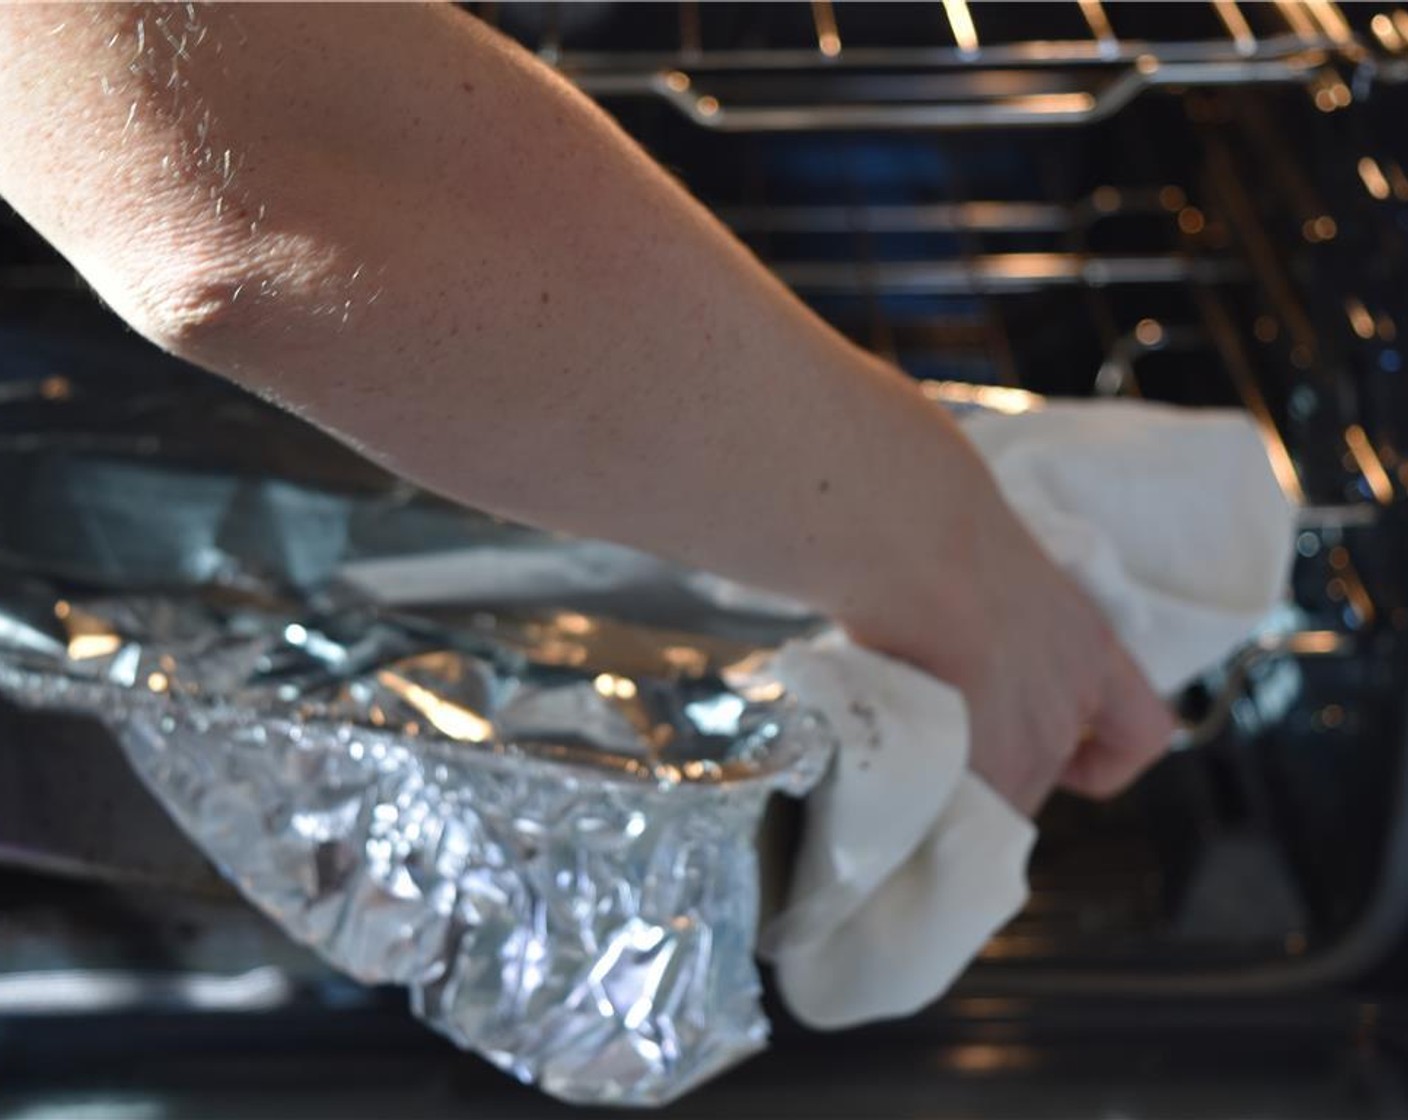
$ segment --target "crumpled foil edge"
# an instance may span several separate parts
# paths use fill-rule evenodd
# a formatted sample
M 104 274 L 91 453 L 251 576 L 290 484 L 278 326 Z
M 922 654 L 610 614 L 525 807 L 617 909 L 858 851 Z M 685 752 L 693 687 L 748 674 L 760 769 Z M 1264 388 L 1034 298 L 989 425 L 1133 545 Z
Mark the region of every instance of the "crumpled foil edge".
M 571 1103 L 663 1105 L 765 1046 L 768 1034 L 754 959 L 759 881 L 755 839 L 767 799 L 776 791 L 799 797 L 821 778 L 835 745 L 819 716 L 793 708 L 784 715 L 767 765 L 748 780 L 693 781 L 605 772 L 496 745 L 488 750 L 435 741 L 408 742 L 374 729 L 257 715 L 244 708 L 20 669 L 0 661 L 0 691 L 25 705 L 90 712 L 109 726 L 138 774 L 181 826 L 249 900 L 336 967 L 365 983 L 404 985 L 414 1013 L 432 1027 L 518 1078 Z

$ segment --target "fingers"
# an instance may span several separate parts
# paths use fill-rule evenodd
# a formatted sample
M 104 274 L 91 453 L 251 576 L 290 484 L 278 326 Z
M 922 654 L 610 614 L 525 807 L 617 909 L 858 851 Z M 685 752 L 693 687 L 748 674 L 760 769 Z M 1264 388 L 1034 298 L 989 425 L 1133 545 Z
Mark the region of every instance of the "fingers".
M 1089 735 L 1076 750 L 1061 779 L 1061 787 L 1087 797 L 1107 798 L 1119 793 L 1165 753 L 1176 727 L 1173 715 L 1147 682 L 1124 650 L 1117 647 L 1101 708 L 1092 722 Z

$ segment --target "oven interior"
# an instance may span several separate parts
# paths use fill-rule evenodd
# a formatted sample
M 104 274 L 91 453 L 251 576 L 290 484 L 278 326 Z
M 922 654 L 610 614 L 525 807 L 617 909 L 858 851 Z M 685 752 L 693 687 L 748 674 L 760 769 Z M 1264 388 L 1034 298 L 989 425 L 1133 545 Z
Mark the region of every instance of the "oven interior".
M 1072 1039 L 1093 1038 L 1116 1065 L 1133 1036 L 1166 1039 L 1216 1026 L 1248 1054 L 1277 1029 L 1286 1044 L 1265 1056 L 1282 1078 L 1257 1081 L 1288 1114 L 1336 1101 L 1300 1084 L 1367 1044 L 1391 1046 L 1408 929 L 1408 768 L 1405 757 L 1408 392 L 1398 329 L 1408 330 L 1408 158 L 1397 117 L 1408 103 L 1408 13 L 1389 7 L 1275 3 L 833 4 L 470 4 L 578 82 L 831 323 L 940 391 L 954 381 L 994 406 L 1020 407 L 1024 392 L 1067 397 L 1121 396 L 1249 411 L 1302 523 L 1289 596 L 1254 643 L 1180 696 L 1189 742 L 1113 804 L 1057 799 L 1043 815 L 1028 909 L 994 941 L 949 998 L 914 1020 L 832 1040 L 805 1039 L 776 1007 L 780 1049 L 735 1084 L 813 1077 L 848 1099 L 818 1068 L 842 1052 L 883 1078 L 895 1056 L 945 1041 L 927 1068 L 958 1081 L 1059 1066 L 1084 1085 Z M 82 720 L 1 709 L 0 721 L 0 1003 L 0 1084 L 39 1086 L 65 1065 L 49 1047 L 91 1056 L 112 1051 L 101 1026 L 138 1014 L 134 1037 L 179 1052 L 204 1030 L 266 1069 L 275 1043 L 370 1055 L 403 1071 L 435 1054 L 436 1085 L 460 1084 L 441 1043 L 421 1037 L 392 998 L 355 989 L 285 942 L 222 885 L 127 776 L 99 730 Z M 57 553 L 42 483 L 54 463 L 161 455 L 350 494 L 413 494 L 297 422 L 161 355 L 121 327 L 16 216 L 0 217 L 0 462 L 0 571 L 24 581 Z M 26 976 L 127 975 L 82 1017 L 52 1008 Z M 1396 1114 L 1397 1084 L 1358 1081 L 1353 1100 Z M 1217 1078 L 1167 1056 L 1159 1076 L 1207 1088 Z

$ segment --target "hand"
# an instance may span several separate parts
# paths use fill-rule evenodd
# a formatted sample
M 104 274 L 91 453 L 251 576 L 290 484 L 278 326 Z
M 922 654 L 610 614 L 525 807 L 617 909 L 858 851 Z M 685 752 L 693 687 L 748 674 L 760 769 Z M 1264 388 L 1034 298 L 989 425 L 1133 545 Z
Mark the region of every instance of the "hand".
M 1056 786 L 1099 799 L 1119 793 L 1163 754 L 1174 730 L 1174 719 L 1116 638 L 1106 620 L 1074 582 L 1052 564 L 996 494 L 980 506 L 965 610 L 956 609 L 951 601 L 927 615 L 910 604 L 906 620 L 895 626 L 873 621 L 850 627 L 857 640 L 900 656 L 960 688 L 969 706 L 972 768 L 1022 813 L 1034 814 Z
M 1034 814 L 1055 786 L 1100 799 L 1118 794 L 1163 755 L 1174 731 L 1174 720 L 1095 607 L 1075 584 L 1032 546 L 1009 553 L 992 609 L 992 655 L 961 684 L 969 707 L 973 768 L 1020 811 Z

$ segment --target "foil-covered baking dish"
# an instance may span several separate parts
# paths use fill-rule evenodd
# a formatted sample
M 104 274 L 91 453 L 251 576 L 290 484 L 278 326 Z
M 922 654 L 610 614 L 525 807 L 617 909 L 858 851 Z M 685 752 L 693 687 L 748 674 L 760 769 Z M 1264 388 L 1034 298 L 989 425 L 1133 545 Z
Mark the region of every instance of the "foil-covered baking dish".
M 756 652 L 800 624 L 719 605 L 708 581 L 615 546 L 554 538 L 446 506 L 371 472 L 333 482 L 296 468 L 342 454 L 322 437 L 192 374 L 138 392 L 129 380 L 104 408 L 108 385 L 45 381 L 7 399 L 42 415 L 42 426 L 0 423 L 0 466 L 14 483 L 0 498 L 0 694 L 25 705 L 89 713 L 106 723 L 146 785 L 234 885 L 289 933 L 362 982 L 404 984 L 416 1014 L 461 1045 L 566 1101 L 641 1104 L 665 1102 L 765 1044 L 754 955 L 759 893 L 757 831 L 770 795 L 804 793 L 822 774 L 833 746 L 828 730 L 759 671 Z

